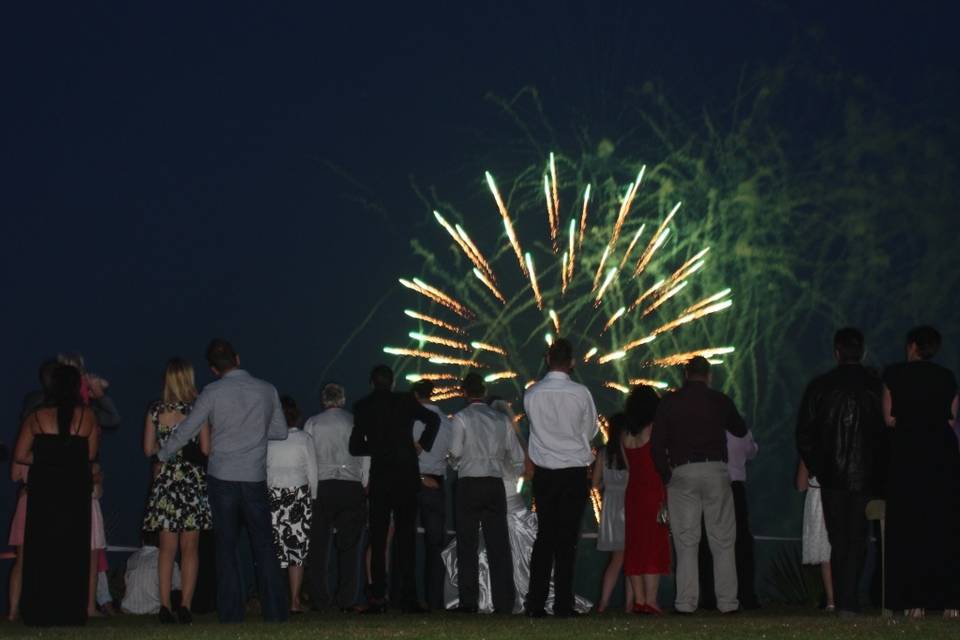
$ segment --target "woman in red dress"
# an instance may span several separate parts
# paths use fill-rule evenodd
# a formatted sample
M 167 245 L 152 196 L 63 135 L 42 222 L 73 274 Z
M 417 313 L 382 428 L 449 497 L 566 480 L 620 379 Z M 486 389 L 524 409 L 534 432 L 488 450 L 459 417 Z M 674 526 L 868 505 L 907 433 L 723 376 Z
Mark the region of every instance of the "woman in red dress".
M 625 496 L 625 531 L 624 572 L 633 586 L 635 613 L 660 615 L 663 611 L 656 605 L 660 576 L 670 574 L 669 532 L 667 524 L 658 521 L 658 515 L 666 500 L 665 488 L 654 466 L 650 450 L 650 438 L 653 419 L 659 400 L 655 391 L 649 386 L 637 386 L 631 393 L 627 401 L 627 432 L 622 440 L 629 476 Z

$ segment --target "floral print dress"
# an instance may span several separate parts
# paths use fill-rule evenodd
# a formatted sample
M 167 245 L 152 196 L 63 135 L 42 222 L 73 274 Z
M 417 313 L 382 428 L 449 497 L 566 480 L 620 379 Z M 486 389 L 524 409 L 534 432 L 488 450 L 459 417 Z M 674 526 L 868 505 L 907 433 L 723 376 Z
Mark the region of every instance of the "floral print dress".
M 207 492 L 207 484 L 203 466 L 184 460 L 182 451 L 178 451 L 174 456 L 160 466 L 160 470 L 152 485 L 143 526 L 143 531 L 158 531 L 163 530 L 173 532 L 207 530 L 212 529 L 212 517 Z M 188 415 L 192 407 L 190 403 L 176 402 L 172 403 L 156 402 L 150 407 L 149 416 L 154 426 L 159 447 L 163 446 L 176 428 L 160 424 L 159 415 L 168 412 L 177 412 Z M 198 443 L 199 436 L 190 442 Z

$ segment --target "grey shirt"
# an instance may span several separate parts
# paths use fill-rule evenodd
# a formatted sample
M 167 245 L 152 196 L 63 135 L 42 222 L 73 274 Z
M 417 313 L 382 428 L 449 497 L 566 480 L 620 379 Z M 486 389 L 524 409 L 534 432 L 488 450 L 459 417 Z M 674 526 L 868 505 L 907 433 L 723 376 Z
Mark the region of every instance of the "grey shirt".
M 511 475 L 520 475 L 523 471 L 524 453 L 509 417 L 481 402 L 473 402 L 453 416 L 453 435 L 449 453 L 457 462 L 458 477 L 503 477 L 505 469 L 509 470 Z
M 365 467 L 369 460 L 367 456 L 352 456 L 349 452 L 349 441 L 354 425 L 354 419 L 351 413 L 341 408 L 331 407 L 307 420 L 303 431 L 312 437 L 317 459 L 318 481 L 333 480 L 354 481 L 364 483 Z
M 162 461 L 166 461 L 196 436 L 205 422 L 209 422 L 211 429 L 211 449 L 208 468 L 209 475 L 219 480 L 247 482 L 263 482 L 266 478 L 267 441 L 287 439 L 288 429 L 276 389 L 267 382 L 257 379 L 243 369 L 233 369 L 216 381 L 206 386 L 195 402 L 190 415 L 179 423 L 157 456 Z
M 420 473 L 439 476 L 446 476 L 447 456 L 449 450 L 452 432 L 451 431 L 452 426 L 450 421 L 442 411 L 436 405 L 424 404 L 425 407 L 439 416 L 441 420 L 437 435 L 430 450 L 425 450 L 420 453 L 418 459 Z M 418 442 L 425 429 L 424 423 L 419 420 L 414 423 L 413 430 L 413 440 Z

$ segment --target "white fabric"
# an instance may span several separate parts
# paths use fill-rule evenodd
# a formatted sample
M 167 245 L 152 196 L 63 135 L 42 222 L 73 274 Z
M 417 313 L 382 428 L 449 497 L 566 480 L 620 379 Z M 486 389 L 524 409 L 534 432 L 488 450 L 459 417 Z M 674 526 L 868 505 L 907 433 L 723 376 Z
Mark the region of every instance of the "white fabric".
M 753 459 L 758 455 L 759 447 L 753 438 L 752 431 L 748 431 L 746 436 L 740 437 L 734 436 L 730 432 L 726 432 L 727 447 L 728 455 L 728 470 L 731 481 L 740 481 L 745 482 L 747 478 L 746 469 L 746 462 Z
M 474 477 L 503 477 L 505 468 L 510 469 L 514 474 L 523 473 L 524 453 L 509 417 L 482 402 L 473 402 L 452 417 L 453 429 L 449 455 L 454 459 L 459 478 Z
M 306 485 L 310 487 L 312 498 L 316 498 L 318 477 L 317 460 L 312 437 L 299 429 L 289 429 L 287 440 L 273 440 L 268 443 L 267 458 L 267 485 L 272 488 L 281 488 L 298 487 Z
M 585 386 L 575 382 L 565 373 L 553 371 L 549 373 L 540 381 L 527 390 L 524 396 L 524 406 L 530 425 L 529 455 L 535 465 L 550 469 L 557 469 L 588 466 L 593 460 L 591 441 L 598 432 L 597 412 L 591 394 Z
M 418 458 L 420 473 L 441 476 L 446 474 L 447 460 L 452 434 L 452 423 L 437 405 L 424 404 L 425 407 L 439 416 L 441 420 L 437 434 L 430 450 L 421 452 Z M 413 440 L 418 442 L 425 428 L 425 424 L 419 420 L 414 422 L 413 429 Z
M 338 480 L 361 481 L 365 486 L 363 464 L 369 464 L 369 457 L 356 457 L 349 454 L 349 441 L 354 425 L 353 415 L 344 409 L 333 407 L 308 419 L 303 430 L 313 438 L 319 480 Z
M 821 490 L 815 478 L 811 477 L 809 481 L 809 486 L 806 492 L 804 507 L 802 535 L 802 564 L 820 564 L 831 561 L 831 549 L 826 528 L 821 497 Z
M 98 572 L 96 590 L 96 603 L 101 606 L 114 602 L 109 589 L 109 584 L 106 572 L 102 571 Z
M 127 558 L 125 577 L 125 594 L 121 604 L 121 610 L 126 613 L 138 615 L 157 614 L 160 609 L 158 562 L 159 551 L 157 547 L 151 546 L 143 546 Z M 181 590 L 181 578 L 178 565 L 174 563 L 172 579 L 172 590 Z

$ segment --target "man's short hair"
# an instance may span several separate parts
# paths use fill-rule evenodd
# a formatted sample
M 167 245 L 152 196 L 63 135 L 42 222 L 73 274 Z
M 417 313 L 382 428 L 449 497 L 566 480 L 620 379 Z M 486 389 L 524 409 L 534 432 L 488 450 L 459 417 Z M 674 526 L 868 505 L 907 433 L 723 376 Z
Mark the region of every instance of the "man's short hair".
M 705 379 L 709 376 L 711 366 L 708 360 L 702 356 L 695 356 L 686 362 L 684 366 L 685 375 L 689 379 Z
M 566 339 L 562 338 L 558 338 L 548 347 L 547 358 L 548 366 L 552 368 L 561 368 L 570 366 L 573 362 L 573 349 L 572 344 Z
M 845 327 L 838 330 L 834 336 L 834 347 L 841 363 L 853 363 L 860 362 L 864 356 L 865 348 L 865 339 L 863 334 L 858 328 L 852 327 Z
M 468 398 L 481 398 L 485 396 L 486 390 L 483 376 L 475 372 L 469 372 L 464 378 L 461 384 L 461 388 Z
M 321 399 L 324 406 L 328 408 L 332 407 L 341 408 L 345 406 L 345 390 L 342 385 L 334 383 L 328 383 L 323 388 L 321 392 Z
M 428 402 L 433 395 L 435 386 L 434 383 L 428 380 L 421 380 L 412 385 L 412 391 L 417 398 Z
M 207 362 L 211 367 L 216 369 L 221 372 L 227 371 L 237 366 L 237 354 L 233 347 L 227 340 L 219 338 L 214 338 L 208 345 L 206 353 Z
M 907 334 L 906 341 L 906 345 L 915 344 L 917 348 L 918 354 L 923 360 L 928 360 L 934 357 L 940 348 L 942 340 L 941 335 L 934 327 L 925 325 L 912 328 Z
M 393 385 L 394 375 L 392 370 L 389 366 L 382 364 L 373 367 L 370 376 L 370 381 L 374 388 L 378 390 L 391 390 Z

